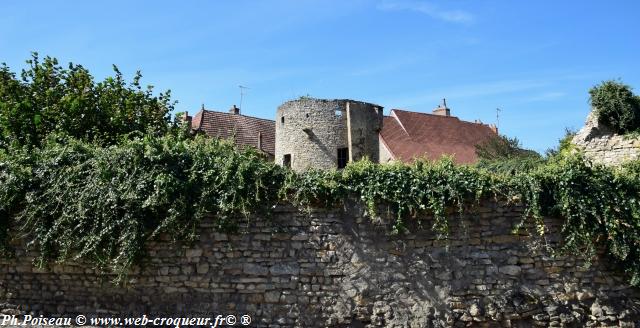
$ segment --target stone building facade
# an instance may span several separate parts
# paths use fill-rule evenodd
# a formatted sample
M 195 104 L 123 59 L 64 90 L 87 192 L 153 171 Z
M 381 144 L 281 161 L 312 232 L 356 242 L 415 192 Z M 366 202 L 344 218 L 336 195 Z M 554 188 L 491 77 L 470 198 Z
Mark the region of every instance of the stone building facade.
M 611 166 L 617 166 L 627 161 L 640 159 L 640 138 L 615 134 L 610 128 L 600 123 L 592 111 L 588 116 L 584 127 L 572 138 L 572 143 L 585 152 L 586 157 L 592 160 L 593 162 Z
M 378 135 L 382 127 L 383 113 L 383 107 L 374 104 L 346 99 L 328 100 L 303 97 L 296 100 L 288 101 L 278 107 L 276 114 L 275 160 L 277 164 L 288 166 L 295 170 L 300 171 L 310 168 L 328 169 L 344 167 L 347 162 L 367 157 L 373 161 L 378 163 L 379 153 L 379 144 Z
M 270 219 L 254 215 L 239 234 L 216 233 L 215 220 L 205 220 L 199 230 L 200 239 L 189 245 L 176 245 L 162 237 L 147 244 L 149 257 L 143 266 L 132 271 L 123 286 L 115 286 L 91 266 L 80 263 L 54 264 L 49 271 L 33 268 L 34 252 L 26 251 L 21 241 L 15 241 L 16 257 L 11 259 L 0 258 L 0 313 L 29 313 L 72 318 L 79 314 L 89 317 L 167 316 L 172 317 L 214 317 L 218 314 L 252 317 L 251 327 L 616 327 L 637 327 L 640 323 L 640 289 L 627 285 L 625 276 L 602 253 L 587 267 L 581 254 L 551 255 L 544 245 L 556 246 L 561 237 L 562 218 L 545 218 L 548 229 L 545 241 L 524 232 L 512 233 L 523 213 L 522 208 L 491 200 L 484 202 L 451 221 L 450 239 L 441 241 L 430 229 L 422 229 L 412 220 L 406 222 L 412 233 L 392 234 L 390 219 L 385 217 L 372 220 L 358 204 L 347 204 L 345 209 L 301 211 L 286 205 L 278 207 Z M 419 218 L 427 228 L 431 218 L 424 216 Z

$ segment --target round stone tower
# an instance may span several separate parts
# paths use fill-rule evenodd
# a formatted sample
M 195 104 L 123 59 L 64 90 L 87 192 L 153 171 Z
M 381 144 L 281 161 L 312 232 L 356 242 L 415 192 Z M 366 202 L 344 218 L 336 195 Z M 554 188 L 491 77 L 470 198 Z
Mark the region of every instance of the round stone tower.
M 357 160 L 366 156 L 373 161 L 377 162 L 379 157 L 379 132 L 382 126 L 383 114 L 382 107 L 374 104 L 344 99 L 330 100 L 302 97 L 296 100 L 288 101 L 278 107 L 276 115 L 275 160 L 278 164 L 290 167 L 297 171 L 302 171 L 310 168 L 331 169 L 344 167 L 347 162 Z

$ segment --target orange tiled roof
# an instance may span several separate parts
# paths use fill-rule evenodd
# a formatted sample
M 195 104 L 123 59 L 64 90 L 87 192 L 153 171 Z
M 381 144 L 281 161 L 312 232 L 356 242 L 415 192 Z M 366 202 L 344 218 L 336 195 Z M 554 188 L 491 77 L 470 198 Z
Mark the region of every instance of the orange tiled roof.
M 275 153 L 275 121 L 237 114 L 213 111 L 203 109 L 196 114 L 192 121 L 192 129 L 198 131 L 202 131 L 210 136 L 226 139 L 232 139 L 237 145 L 244 146 L 251 146 L 257 149 L 259 144 L 258 137 L 262 135 L 261 150 L 274 157 Z
M 430 159 L 435 160 L 446 154 L 453 155 L 456 162 L 460 164 L 473 163 L 477 161 L 475 146 L 498 134 L 486 124 L 462 121 L 456 117 L 421 113 L 392 109 L 390 116 L 385 117 L 380 135 L 383 143 L 395 158 L 407 162 L 411 161 L 416 158 L 425 156 Z

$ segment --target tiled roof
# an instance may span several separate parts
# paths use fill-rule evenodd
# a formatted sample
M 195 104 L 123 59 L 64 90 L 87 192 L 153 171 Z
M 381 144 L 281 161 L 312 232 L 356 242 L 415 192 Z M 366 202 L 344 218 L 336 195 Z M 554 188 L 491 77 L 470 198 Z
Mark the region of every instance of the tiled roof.
M 383 143 L 395 158 L 407 162 L 419 157 L 425 157 L 435 160 L 446 154 L 453 155 L 456 162 L 460 164 L 476 162 L 477 158 L 475 146 L 488 139 L 497 135 L 493 129 L 485 124 L 462 121 L 456 117 L 421 113 L 393 109 L 390 116 L 385 117 L 380 135 Z
M 261 150 L 274 157 L 275 153 L 275 122 L 271 120 L 230 113 L 212 111 L 203 109 L 194 116 L 192 122 L 192 129 L 205 132 L 207 135 L 225 139 L 232 139 L 237 145 L 258 148 L 259 141 L 258 138 L 262 135 Z

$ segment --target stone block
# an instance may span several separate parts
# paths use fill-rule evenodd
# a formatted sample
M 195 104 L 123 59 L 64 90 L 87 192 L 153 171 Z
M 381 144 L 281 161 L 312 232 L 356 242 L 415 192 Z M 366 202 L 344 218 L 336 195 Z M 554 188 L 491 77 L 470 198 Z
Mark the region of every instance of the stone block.
M 245 263 L 242 270 L 245 274 L 254 275 L 266 275 L 269 273 L 269 269 L 267 267 L 257 264 L 249 263 Z
M 296 275 L 300 272 L 300 268 L 299 264 L 294 262 L 289 262 L 291 263 L 280 263 L 272 265 L 269 269 L 269 272 L 273 275 Z
M 522 270 L 519 266 L 515 265 L 505 265 L 507 266 L 502 266 L 499 268 L 499 272 L 504 274 L 512 276 L 516 276 L 520 274 Z

